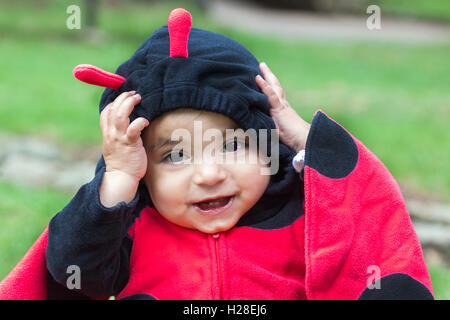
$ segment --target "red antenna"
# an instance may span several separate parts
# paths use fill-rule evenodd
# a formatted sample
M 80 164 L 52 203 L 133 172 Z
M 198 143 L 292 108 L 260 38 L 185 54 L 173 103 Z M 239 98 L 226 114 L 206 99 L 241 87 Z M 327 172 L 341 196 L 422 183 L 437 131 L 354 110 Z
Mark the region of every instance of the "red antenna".
M 119 89 L 122 84 L 126 79 L 119 75 L 105 71 L 95 66 L 87 64 L 80 64 L 73 69 L 73 73 L 76 78 L 81 81 L 90 84 L 110 88 L 115 90 Z
M 187 49 L 189 33 L 192 25 L 192 17 L 190 13 L 186 10 L 182 8 L 178 8 L 172 10 L 169 15 L 168 20 L 168 25 L 170 41 L 170 57 L 181 57 L 188 58 L 188 47 Z
M 188 11 L 182 8 L 178 8 L 171 11 L 168 18 L 168 25 L 170 41 L 170 57 L 181 57 L 188 58 L 188 47 L 187 49 L 189 33 L 192 25 L 192 16 Z M 95 66 L 87 64 L 80 64 L 73 69 L 73 73 L 76 78 L 81 81 L 90 84 L 110 88 L 115 90 L 119 89 L 126 80 L 124 77 L 101 69 Z

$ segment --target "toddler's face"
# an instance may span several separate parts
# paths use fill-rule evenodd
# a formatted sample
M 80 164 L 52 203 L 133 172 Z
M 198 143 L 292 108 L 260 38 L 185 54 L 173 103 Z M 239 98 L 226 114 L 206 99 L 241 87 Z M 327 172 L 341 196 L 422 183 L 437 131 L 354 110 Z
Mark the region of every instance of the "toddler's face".
M 232 228 L 239 220 L 260 198 L 268 186 L 270 176 L 261 174 L 265 165 L 261 163 L 256 149 L 247 147 L 245 139 L 233 137 L 225 133 L 225 129 L 237 129 L 238 125 L 231 119 L 219 113 L 183 108 L 165 114 L 152 121 L 142 135 L 148 158 L 148 166 L 144 180 L 156 209 L 168 220 L 177 225 L 207 233 L 217 233 Z M 212 129 L 222 131 L 221 138 L 205 138 L 204 134 Z M 172 133 L 182 131 L 180 140 L 171 141 Z

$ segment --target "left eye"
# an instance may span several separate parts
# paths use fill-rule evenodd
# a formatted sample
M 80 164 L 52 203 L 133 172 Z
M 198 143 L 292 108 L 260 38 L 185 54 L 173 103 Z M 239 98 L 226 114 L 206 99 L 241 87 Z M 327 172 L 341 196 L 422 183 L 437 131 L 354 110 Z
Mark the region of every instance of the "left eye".
M 164 160 L 170 163 L 179 163 L 189 158 L 188 156 L 184 154 L 182 150 L 172 150 L 170 153 L 163 157 L 163 161 Z
M 237 140 L 231 140 L 233 141 L 226 142 L 224 145 L 223 151 L 226 152 L 234 152 L 241 149 L 245 147 L 245 142 Z

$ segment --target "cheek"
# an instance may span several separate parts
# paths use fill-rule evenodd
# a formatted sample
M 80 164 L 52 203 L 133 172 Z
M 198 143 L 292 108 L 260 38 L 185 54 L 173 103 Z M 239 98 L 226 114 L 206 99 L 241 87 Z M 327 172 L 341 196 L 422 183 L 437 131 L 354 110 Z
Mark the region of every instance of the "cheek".
M 145 182 L 155 207 L 160 211 L 173 211 L 178 204 L 184 203 L 185 193 L 182 191 L 187 189 L 183 184 L 184 180 L 180 173 L 172 172 L 166 172 L 162 168 L 158 168 L 158 166 L 149 166 L 145 178 Z
M 242 166 L 237 166 L 235 173 L 235 177 L 238 179 L 241 190 L 246 191 L 245 197 L 250 200 L 254 201 L 259 199 L 266 189 L 269 183 L 270 179 L 270 175 L 261 175 L 262 167 L 258 165 L 246 165 Z

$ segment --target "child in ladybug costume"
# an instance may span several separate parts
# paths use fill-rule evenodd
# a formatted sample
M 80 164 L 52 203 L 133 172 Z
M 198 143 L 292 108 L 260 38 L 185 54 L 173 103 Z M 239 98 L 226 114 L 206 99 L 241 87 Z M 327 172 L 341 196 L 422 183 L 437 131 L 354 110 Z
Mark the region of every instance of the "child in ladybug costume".
M 80 65 L 74 69 L 75 77 L 85 82 L 106 87 L 100 102 L 100 121 L 103 137 L 103 155 L 97 166 L 94 179 L 80 188 L 70 203 L 52 219 L 48 227 L 20 262 L 0 284 L 0 299 L 96 299 L 114 296 L 118 299 L 433 299 L 432 287 L 421 249 L 398 185 L 387 169 L 360 141 L 319 109 L 309 125 L 291 108 L 277 79 L 265 64 L 260 64 L 248 50 L 234 40 L 219 34 L 191 27 L 191 16 L 185 9 L 174 9 L 169 16 L 168 25 L 159 29 L 113 74 L 90 65 Z M 204 156 L 205 139 L 191 149 L 192 141 L 212 130 L 220 132 L 215 150 L 219 157 Z M 255 132 L 256 149 L 251 147 L 250 139 L 225 134 L 229 129 L 236 133 L 240 129 Z M 81 270 L 79 287 L 68 288 L 69 269 L 74 266 Z M 174 142 L 173 133 L 181 128 L 183 139 Z M 265 145 L 270 162 L 264 161 L 261 145 Z M 229 155 L 234 156 L 232 161 L 216 161 Z M 255 162 L 248 161 L 247 156 L 254 156 Z

